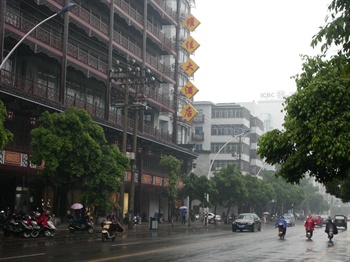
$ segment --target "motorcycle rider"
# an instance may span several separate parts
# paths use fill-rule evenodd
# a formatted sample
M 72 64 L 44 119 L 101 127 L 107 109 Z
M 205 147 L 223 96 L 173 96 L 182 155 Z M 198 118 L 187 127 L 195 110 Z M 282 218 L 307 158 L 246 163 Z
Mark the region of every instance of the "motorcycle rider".
M 336 226 L 333 222 L 332 219 L 329 218 L 327 221 L 325 229 L 325 234 L 326 232 L 328 236 L 329 233 L 331 228 L 333 229 L 333 235 L 339 234 L 338 233 L 338 231 Z
M 313 219 L 311 214 L 309 214 L 307 219 L 304 224 L 305 230 L 307 231 L 309 227 L 311 230 L 311 237 L 312 237 L 314 229 L 315 229 L 315 220 Z
M 280 225 L 278 224 L 283 224 L 284 235 L 286 235 L 286 231 L 288 226 L 287 222 L 282 214 L 279 219 L 276 221 L 275 228 L 276 228 Z

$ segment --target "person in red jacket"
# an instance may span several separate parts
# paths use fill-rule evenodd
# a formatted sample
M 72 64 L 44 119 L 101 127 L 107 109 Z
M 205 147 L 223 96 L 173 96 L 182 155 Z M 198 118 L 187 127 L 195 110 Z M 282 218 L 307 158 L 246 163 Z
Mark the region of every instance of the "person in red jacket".
M 312 237 L 314 229 L 315 229 L 315 220 L 313 219 L 311 214 L 310 213 L 307 219 L 304 224 L 305 230 L 307 231 L 309 227 L 311 230 L 311 237 Z

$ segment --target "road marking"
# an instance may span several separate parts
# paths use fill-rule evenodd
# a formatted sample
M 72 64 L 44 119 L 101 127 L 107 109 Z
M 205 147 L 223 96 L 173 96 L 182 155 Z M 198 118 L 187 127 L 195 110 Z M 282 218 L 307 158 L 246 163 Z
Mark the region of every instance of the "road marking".
M 183 245 L 179 246 L 176 246 L 172 247 L 153 250 L 146 251 L 132 254 L 126 255 L 117 256 L 105 258 L 93 260 L 88 261 L 91 262 L 95 262 L 108 261 L 112 260 L 119 259 L 127 258 L 137 256 L 149 254 L 158 252 L 162 252 L 172 250 L 181 249 L 185 247 L 188 247 L 188 245 Z
M 119 246 L 124 246 L 134 244 L 144 243 L 142 242 L 131 242 L 129 243 L 123 243 L 112 245 L 111 244 L 112 247 Z
M 36 253 L 38 254 L 34 254 L 19 256 L 10 257 L 4 258 L 0 258 L 0 261 L 9 260 L 21 258 L 31 257 L 38 256 L 42 256 L 47 254 L 45 253 Z
M 147 251 L 136 253 L 126 255 L 122 255 L 104 258 L 87 261 L 90 262 L 96 262 L 109 261 L 114 260 L 127 258 L 144 255 L 151 254 L 159 252 L 171 251 L 172 250 L 182 249 L 186 247 L 187 248 L 190 246 L 201 246 L 204 244 L 211 245 L 211 243 L 207 242 L 209 243 L 196 243 L 184 245 L 179 245 L 165 248 L 155 249 L 154 249 Z M 231 237 L 226 237 L 222 238 L 215 240 L 215 243 L 222 243 L 227 242 L 227 238 L 230 238 L 231 240 Z

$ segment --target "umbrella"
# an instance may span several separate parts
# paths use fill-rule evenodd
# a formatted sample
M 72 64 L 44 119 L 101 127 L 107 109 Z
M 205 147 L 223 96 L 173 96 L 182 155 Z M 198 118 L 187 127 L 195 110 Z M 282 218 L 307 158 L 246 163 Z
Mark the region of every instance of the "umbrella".
M 179 209 L 187 209 L 187 207 L 186 206 L 183 206 L 179 207 Z
M 79 203 L 74 203 L 71 207 L 71 209 L 76 210 L 84 208 L 83 207 L 83 205 Z
M 269 212 L 264 212 L 263 215 L 269 215 Z

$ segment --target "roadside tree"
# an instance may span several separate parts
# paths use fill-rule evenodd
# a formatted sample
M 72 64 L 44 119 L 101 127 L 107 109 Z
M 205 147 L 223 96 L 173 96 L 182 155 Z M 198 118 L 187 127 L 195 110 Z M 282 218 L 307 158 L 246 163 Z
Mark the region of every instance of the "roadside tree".
M 124 169 L 127 165 L 128 161 L 125 156 L 116 153 L 116 148 L 108 150 L 107 143 L 103 130 L 99 125 L 95 124 L 89 114 L 83 110 L 74 108 L 70 108 L 61 113 L 54 113 L 44 112 L 39 119 L 39 126 L 31 131 L 31 145 L 34 152 L 30 160 L 35 164 L 39 165 L 44 164 L 44 168 L 38 173 L 50 184 L 54 187 L 53 212 L 57 215 L 64 215 L 67 209 L 67 193 L 70 186 L 76 184 L 80 184 L 86 187 L 86 191 L 85 198 L 89 201 L 98 201 L 99 197 L 87 195 L 93 191 L 92 184 L 97 187 L 104 187 L 109 182 L 114 181 L 115 177 L 120 177 L 124 175 Z M 112 182 L 111 187 L 106 187 L 106 192 L 112 193 L 118 190 L 116 182 Z M 106 165 L 106 159 L 110 159 L 112 162 Z
M 13 137 L 13 135 L 9 130 L 5 129 L 4 124 L 4 122 L 6 119 L 7 112 L 5 107 L 2 101 L 0 101 L 0 149 L 4 149 L 4 148 L 8 143 L 12 141 Z

